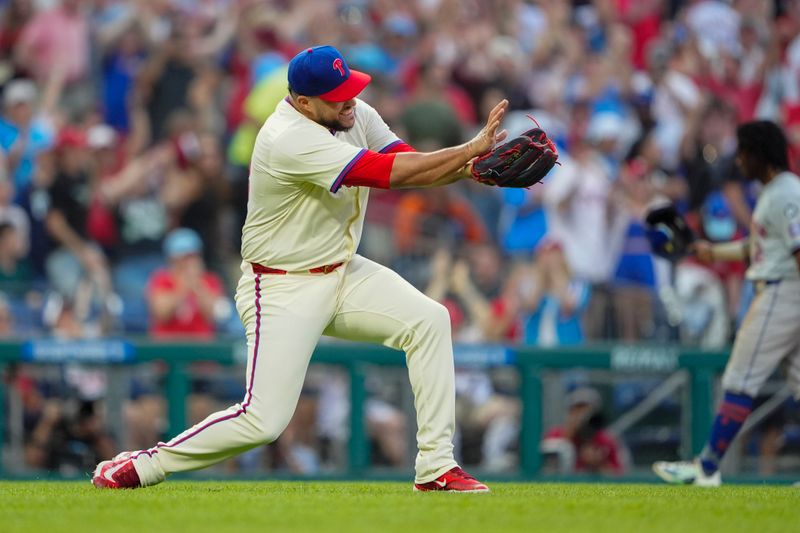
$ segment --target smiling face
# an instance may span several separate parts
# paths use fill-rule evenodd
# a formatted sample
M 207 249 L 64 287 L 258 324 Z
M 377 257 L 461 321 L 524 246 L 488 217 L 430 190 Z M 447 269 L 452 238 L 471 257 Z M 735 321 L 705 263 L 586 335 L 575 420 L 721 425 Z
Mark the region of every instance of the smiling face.
M 317 97 L 298 96 L 295 101 L 298 108 L 310 119 L 325 127 L 334 131 L 347 131 L 353 127 L 355 123 L 355 111 L 356 101 L 354 98 L 341 102 L 332 102 L 323 100 Z

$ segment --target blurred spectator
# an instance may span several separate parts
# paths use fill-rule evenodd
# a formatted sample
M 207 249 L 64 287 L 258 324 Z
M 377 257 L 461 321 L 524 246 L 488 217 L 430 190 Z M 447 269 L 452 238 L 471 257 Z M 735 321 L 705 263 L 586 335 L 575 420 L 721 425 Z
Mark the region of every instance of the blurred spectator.
M 496 192 L 500 199 L 499 213 L 495 213 L 496 237 L 506 253 L 516 259 L 531 259 L 537 247 L 550 230 L 544 204 L 544 191 L 552 176 L 548 176 L 542 183 L 528 189 L 501 189 Z M 530 118 L 535 117 L 537 122 L 548 132 L 548 136 L 559 145 L 559 150 L 564 151 L 563 143 L 567 136 L 565 123 L 552 112 L 538 109 L 529 112 L 511 112 L 506 115 L 503 125 L 512 137 L 523 133 L 535 125 Z M 483 187 L 482 196 L 489 196 Z
M 349 395 L 348 378 L 342 368 L 311 364 L 299 402 L 314 402 L 315 415 L 313 421 L 306 419 L 309 428 L 315 431 L 314 447 L 318 449 L 320 467 L 328 469 L 345 458 L 348 435 Z M 407 415 L 390 397 L 394 391 L 385 377 L 371 374 L 367 382 L 368 396 L 365 406 L 366 433 L 369 440 L 371 463 L 380 466 L 404 467 L 409 464 L 408 445 L 409 441 Z
M 277 456 L 274 461 L 278 467 L 284 467 L 294 474 L 309 474 L 318 473 L 321 467 L 320 458 L 316 450 L 317 446 L 317 437 L 315 425 L 319 402 L 318 390 L 307 382 L 302 390 L 293 416 L 285 430 L 273 445 L 274 451 Z
M 526 258 L 532 256 L 534 251 L 548 231 L 546 214 L 542 202 L 542 198 L 544 187 L 539 186 L 528 189 L 506 189 L 502 191 L 502 204 L 501 211 L 498 217 L 498 238 L 505 252 L 512 256 Z
M 25 210 L 13 201 L 15 194 L 13 182 L 7 177 L 0 177 L 0 222 L 4 222 L 13 226 L 16 231 L 17 241 L 17 251 L 21 257 L 25 257 L 29 253 L 31 242 L 31 231 L 29 218 Z
M 406 414 L 397 407 L 383 400 L 375 397 L 368 399 L 366 406 L 367 434 L 375 449 L 373 456 L 377 456 L 376 464 L 385 464 L 395 467 L 402 467 L 408 465 L 408 444 L 409 440 L 407 434 L 408 427 Z
M 60 248 L 51 252 L 47 259 L 46 266 L 49 282 L 68 303 L 80 294 L 82 303 L 76 311 L 81 315 L 90 312 L 85 308 L 96 302 L 105 312 L 113 299 L 110 270 L 107 259 L 101 249 L 88 238 L 87 223 L 91 184 L 90 160 L 85 132 L 77 127 L 67 127 L 59 133 L 56 150 L 57 174 L 48 191 L 48 207 L 45 223 L 47 231 Z
M 98 309 L 94 304 L 93 295 L 84 283 L 80 283 L 74 296 L 65 296 L 57 292 L 49 293 L 45 298 L 42 309 L 42 321 L 46 334 L 55 338 L 67 340 L 88 339 L 96 339 L 109 334 L 113 327 L 114 316 L 111 309 L 105 308 Z
M 449 82 L 450 72 L 445 64 L 427 63 L 420 68 L 420 74 L 416 89 L 412 93 L 409 102 L 400 118 L 406 141 L 421 151 L 430 151 L 461 143 L 463 137 L 462 124 L 456 111 L 458 105 L 462 108 L 462 114 L 472 118 L 473 123 L 475 112 L 466 96 Z
M 154 272 L 146 283 L 145 296 L 149 313 L 149 334 L 155 339 L 210 339 L 215 337 L 219 326 L 227 321 L 232 313 L 232 306 L 225 296 L 221 280 L 213 273 L 206 271 L 202 256 L 203 244 L 198 234 L 189 228 L 178 228 L 169 233 L 164 242 L 163 251 L 167 266 Z M 210 363 L 197 363 L 191 366 L 191 393 L 187 399 L 188 413 L 191 423 L 198 422 L 216 410 L 218 401 L 234 401 L 240 397 L 241 384 L 220 374 L 220 365 Z M 148 384 L 127 406 L 126 415 L 136 426 L 136 433 L 132 438 L 141 439 L 157 434 L 163 429 L 164 405 L 154 393 L 154 384 Z
M 460 339 L 460 331 L 462 327 L 467 327 L 470 325 L 465 323 L 464 313 L 451 293 L 451 283 L 453 262 L 451 254 L 446 249 L 440 249 L 430 258 L 428 283 L 424 293 L 429 297 L 447 307 L 450 314 L 451 326 L 454 339 Z
M 106 35 L 102 43 L 102 107 L 104 115 L 104 122 L 122 132 L 128 132 L 131 128 L 130 104 L 136 80 L 145 64 L 147 53 L 145 31 L 136 20 L 126 18 L 118 24 L 122 26 L 116 29 L 112 35 Z
M 585 338 L 583 332 L 582 321 L 590 296 L 590 288 L 588 282 L 573 280 L 560 245 L 552 241 L 541 245 L 537 250 L 535 258 L 519 284 L 519 291 L 522 302 L 525 344 L 543 346 L 572 345 L 582 343 Z
M 150 334 L 157 338 L 179 337 L 210 338 L 215 335 L 217 321 L 227 318 L 231 311 L 230 305 L 225 297 L 221 280 L 214 274 L 206 271 L 202 256 L 202 242 L 196 232 L 186 228 L 179 228 L 171 232 L 164 241 L 164 254 L 169 263 L 167 268 L 154 273 L 147 286 L 147 295 L 151 316 Z
M 56 155 L 54 150 L 48 150 L 40 153 L 36 159 L 36 167 L 30 184 L 21 191 L 19 204 L 23 209 L 30 221 L 30 240 L 29 257 L 37 278 L 45 278 L 45 262 L 53 246 L 47 225 L 47 217 L 51 205 L 50 190 L 55 179 L 56 171 Z
M 63 106 L 77 115 L 89 110 L 95 96 L 89 79 L 91 54 L 89 26 L 81 0 L 60 0 L 54 7 L 37 12 L 24 28 L 16 47 L 15 54 L 17 65 L 29 72 L 34 79 L 43 84 L 56 73 L 66 83 L 62 101 Z
M 474 208 L 486 230 L 487 234 L 487 241 L 494 242 L 499 242 L 501 218 L 503 207 L 503 199 L 502 194 L 505 192 L 500 188 L 493 188 L 489 190 L 482 184 L 473 180 L 463 180 L 452 187 Z
M 622 167 L 620 177 L 613 192 L 617 208 L 628 216 L 628 221 L 621 255 L 614 272 L 614 304 L 616 328 L 616 338 L 629 342 L 651 338 L 655 332 L 654 316 L 655 296 L 663 280 L 659 279 L 658 266 L 651 252 L 644 221 L 647 212 L 654 201 L 668 198 L 672 200 L 680 199 L 685 188 L 681 179 L 669 175 L 660 165 L 660 153 L 652 134 L 646 134 L 635 145 Z
M 442 247 L 452 250 L 459 250 L 464 244 L 476 244 L 485 242 L 489 237 L 480 217 L 473 206 L 453 190 L 443 187 L 419 193 L 415 192 L 405 193 L 398 203 L 395 211 L 394 228 L 395 249 L 399 255 L 396 266 L 402 275 L 418 286 L 422 285 L 428 277 L 425 271 L 430 256 L 437 248 Z
M 52 145 L 54 140 L 54 129 L 46 102 L 39 106 L 38 101 L 39 97 L 36 85 L 30 80 L 19 79 L 8 82 L 3 91 L 3 117 L 0 121 L 0 148 L 6 151 L 7 167 L 17 193 L 21 193 L 29 184 L 33 176 L 35 160 L 39 153 Z
M 440 245 L 457 246 L 463 243 L 477 244 L 485 241 L 488 237 L 480 218 L 469 203 L 452 191 L 445 188 L 428 191 L 424 194 L 414 192 L 405 194 L 397 206 L 395 225 L 396 250 L 401 254 L 416 253 L 426 255 Z
M 677 45 L 662 41 L 653 44 L 648 53 L 648 69 L 652 84 L 652 102 L 650 111 L 655 125 L 654 133 L 663 158 L 664 166 L 669 169 L 676 169 L 679 161 L 679 151 L 681 140 L 685 134 L 686 123 L 701 103 L 701 91 L 692 77 L 696 72 L 696 52 L 686 40 Z
M 26 461 L 31 467 L 69 476 L 74 476 L 91 470 L 96 462 L 114 452 L 116 446 L 104 428 L 104 422 L 99 412 L 100 408 L 100 401 L 76 400 L 65 402 L 54 398 L 46 400 L 30 435 L 26 453 Z
M 727 201 L 733 195 L 724 193 L 729 181 L 740 191 L 740 183 L 745 181 L 734 165 L 735 137 L 735 119 L 733 107 L 717 99 L 709 99 L 705 104 L 698 107 L 688 123 L 681 147 L 681 162 L 688 186 L 688 208 L 691 217 L 697 217 L 694 223 L 710 240 L 730 239 L 736 231 L 737 225 L 743 228 L 749 228 L 750 220 L 750 210 L 741 191 L 735 203 Z M 712 202 L 724 203 L 727 214 L 719 213 L 714 217 L 703 209 L 708 199 Z M 725 219 L 719 220 L 722 215 Z
M 170 15 L 169 36 L 148 60 L 137 79 L 136 93 L 134 97 L 136 104 L 146 110 L 151 134 L 154 141 L 159 141 L 171 133 L 168 119 L 177 110 L 192 109 L 207 128 L 222 122 L 214 97 L 215 86 L 217 82 L 216 68 L 210 60 L 228 43 L 234 32 L 238 3 L 234 3 L 232 9 L 209 19 L 177 12 Z M 206 26 L 211 23 L 211 30 Z
M 9 296 L 20 299 L 24 297 L 31 288 L 30 284 L 33 279 L 31 268 L 19 247 L 19 236 L 16 227 L 7 222 L 0 222 L 0 291 Z
M 680 334 L 680 342 L 689 345 L 695 345 L 705 348 L 723 348 L 730 340 L 731 318 L 728 312 L 727 301 L 723 285 L 713 271 L 692 261 L 684 261 L 677 266 L 675 278 L 675 292 L 678 299 L 680 318 L 679 330 Z
M 284 64 L 265 74 L 260 80 L 255 80 L 252 89 L 243 96 L 244 100 L 241 106 L 241 118 L 228 146 L 227 157 L 233 170 L 230 174 L 232 206 L 235 214 L 234 233 L 231 237 L 233 246 L 240 246 L 241 228 L 245 220 L 248 191 L 249 164 L 257 134 L 261 126 L 278 104 L 287 94 L 287 83 L 288 65 Z
M 12 309 L 8 301 L 4 295 L 0 292 L 0 338 L 5 339 L 9 339 L 15 337 L 15 322 Z
M 426 291 L 428 296 L 441 303 L 450 311 L 454 337 L 457 342 L 471 343 L 492 342 L 514 342 L 520 340 L 521 334 L 518 312 L 519 305 L 518 290 L 519 268 L 511 273 L 507 272 L 497 249 L 490 245 L 477 245 L 468 250 L 466 259 L 453 260 L 447 251 L 440 250 L 432 259 L 430 265 L 431 276 Z
M 132 331 L 143 332 L 147 330 L 147 305 L 141 289 L 156 269 L 163 265 L 164 260 L 161 252 L 163 239 L 169 228 L 169 216 L 167 206 L 164 200 L 165 184 L 173 173 L 179 171 L 178 160 L 181 153 L 187 153 L 193 158 L 196 154 L 196 137 L 191 133 L 186 144 L 185 152 L 181 152 L 177 142 L 165 142 L 151 148 L 123 165 L 119 172 L 96 182 L 99 208 L 113 213 L 119 238 L 114 257 L 113 282 L 115 290 L 124 301 L 125 307 L 122 319 L 126 328 Z M 191 131 L 185 126 L 181 126 L 182 131 Z
M 632 39 L 631 60 L 633 68 L 643 70 L 646 66 L 646 51 L 649 45 L 659 37 L 666 4 L 663 0 L 618 0 L 608 3 L 611 10 L 613 5 L 618 10 L 620 21 L 630 27 Z
M 162 45 L 157 53 L 148 60 L 137 80 L 138 85 L 136 99 L 146 109 L 151 133 L 153 140 L 158 141 L 167 135 L 167 119 L 174 111 L 189 108 L 189 89 L 197 74 L 198 61 L 190 45 L 190 40 L 185 27 L 174 25 L 169 40 Z
M 741 25 L 741 42 L 737 44 L 734 50 L 719 51 L 716 57 L 708 62 L 708 67 L 701 81 L 709 93 L 714 95 L 730 105 L 736 110 L 738 122 L 753 120 L 756 109 L 762 94 L 765 70 L 767 66 L 765 50 L 760 45 L 755 21 L 749 21 Z M 740 48 L 744 46 L 748 46 L 747 51 Z
M 86 225 L 89 237 L 103 248 L 106 253 L 112 256 L 116 253 L 119 242 L 119 230 L 116 217 L 112 207 L 107 203 L 103 193 L 103 188 L 106 183 L 114 178 L 123 165 L 125 156 L 123 144 L 119 142 L 119 135 L 107 124 L 97 124 L 90 127 L 87 132 L 87 144 L 90 151 L 93 164 L 91 169 L 92 175 L 91 197 L 88 209 Z
M 226 199 L 224 163 L 219 143 L 214 136 L 207 134 L 196 136 L 189 134 L 195 154 L 181 148 L 186 163 L 181 165 L 168 175 L 161 197 L 169 213 L 173 226 L 189 228 L 195 231 L 204 243 L 221 243 L 221 236 L 218 232 L 222 206 Z M 221 261 L 220 252 L 224 246 L 206 246 L 203 253 L 206 264 L 214 270 L 221 270 Z
M 556 453 L 562 473 L 583 473 L 617 475 L 624 473 L 626 464 L 623 450 L 615 437 L 605 430 L 605 421 L 602 412 L 602 401 L 598 392 L 590 388 L 580 388 L 571 392 L 567 398 L 568 410 L 563 426 L 554 427 L 547 431 L 540 447 L 544 453 Z
M 749 229 L 752 206 L 756 196 L 754 185 L 743 177 L 734 163 L 735 153 L 735 130 L 736 122 L 733 107 L 721 101 L 711 98 L 707 104 L 699 107 L 689 122 L 682 144 L 682 163 L 689 188 L 688 195 L 688 220 L 698 234 L 711 241 L 725 241 L 744 237 Z M 711 266 L 724 284 L 730 317 L 735 316 L 740 299 L 745 266 L 741 261 L 718 261 Z
M 699 41 L 700 51 L 706 56 L 712 58 L 722 53 L 735 51 L 737 47 L 739 29 L 741 22 L 741 16 L 734 7 L 721 0 L 689 0 L 686 12 L 686 22 L 688 27 Z
M 517 464 L 517 456 L 521 405 L 514 388 L 508 386 L 513 379 L 509 379 L 508 370 L 498 369 L 489 371 L 464 368 L 456 368 L 456 411 L 457 427 L 459 432 L 458 443 L 460 460 L 465 464 L 478 464 L 485 470 L 496 472 L 509 471 Z
M 549 239 L 561 245 L 571 272 L 575 279 L 592 283 L 592 289 L 589 307 L 585 316 L 587 338 L 592 340 L 609 336 L 607 319 L 610 297 L 608 285 L 620 253 L 627 217 L 610 203 L 613 177 L 609 173 L 609 168 L 596 148 L 586 140 L 577 138 L 569 159 L 563 160 L 563 166 L 557 168 L 545 186 L 544 197 L 549 226 Z
M 10 0 L 5 6 L 0 24 L 0 59 L 4 76 L 11 74 L 22 74 L 22 72 L 14 72 L 13 57 L 22 31 L 34 14 L 34 0 Z
M 486 244 L 469 248 L 466 260 L 457 261 L 452 267 L 451 290 L 461 303 L 470 322 L 475 329 L 476 341 L 509 343 L 518 342 L 521 337 L 521 325 L 519 319 L 519 293 L 518 289 L 519 269 L 505 265 L 499 251 L 494 245 Z

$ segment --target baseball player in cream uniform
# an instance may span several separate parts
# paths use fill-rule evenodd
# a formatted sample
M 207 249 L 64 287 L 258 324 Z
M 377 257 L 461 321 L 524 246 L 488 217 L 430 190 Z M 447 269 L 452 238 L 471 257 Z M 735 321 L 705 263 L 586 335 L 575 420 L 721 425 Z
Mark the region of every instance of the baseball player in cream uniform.
M 765 382 L 784 359 L 789 358 L 789 379 L 796 396 L 800 398 L 800 178 L 789 171 L 787 140 L 780 128 L 772 122 L 756 121 L 740 125 L 737 131 L 738 143 L 737 162 L 746 177 L 760 180 L 764 185 L 753 214 L 749 239 L 721 244 L 712 244 L 702 241 L 695 245 L 695 254 L 703 261 L 743 259 L 749 250 L 750 265 L 746 277 L 755 283 L 757 293 L 739 330 L 722 381 L 725 394 L 706 445 L 700 456 L 692 462 L 658 462 L 653 465 L 654 472 L 668 482 L 712 486 L 720 485 L 719 463 L 752 409 L 754 399 Z
M 321 335 L 382 344 L 405 352 L 418 422 L 415 490 L 486 492 L 489 488 L 459 468 L 453 458 L 454 406 L 454 373 L 449 314 L 443 306 L 425 296 L 391 270 L 357 254 L 370 187 L 397 188 L 445 185 L 467 176 L 469 160 L 490 150 L 506 133 L 496 133 L 508 102 L 502 101 L 491 111 L 485 127 L 469 143 L 429 153 L 417 153 L 393 134 L 375 110 L 356 97 L 370 81 L 370 76 L 350 69 L 334 47 L 322 46 L 301 51 L 289 64 L 289 94 L 262 127 L 256 141 L 250 172 L 248 211 L 242 237 L 242 274 L 236 293 L 237 308 L 245 326 L 249 350 L 244 401 L 213 415 L 169 441 L 138 452 L 125 452 L 98 465 L 93 477 L 95 486 L 113 488 L 147 486 L 162 482 L 168 474 L 202 468 L 278 438 L 292 417 L 311 355 Z

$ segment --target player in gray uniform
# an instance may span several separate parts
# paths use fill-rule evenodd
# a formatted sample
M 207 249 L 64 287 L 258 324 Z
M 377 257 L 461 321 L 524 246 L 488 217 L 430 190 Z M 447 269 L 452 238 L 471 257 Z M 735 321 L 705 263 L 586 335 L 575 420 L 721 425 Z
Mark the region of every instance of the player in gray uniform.
M 789 171 L 787 139 L 775 122 L 755 121 L 740 125 L 737 130 L 738 146 L 736 161 L 745 176 L 763 182 L 763 188 L 753 214 L 749 239 L 717 244 L 699 240 L 694 246 L 693 252 L 702 261 L 744 259 L 749 249 L 750 265 L 746 277 L 755 284 L 757 293 L 737 334 L 731 355 L 722 379 L 724 397 L 712 427 L 708 442 L 699 457 L 689 462 L 655 462 L 653 471 L 667 482 L 717 487 L 720 483 L 719 462 L 752 410 L 754 399 L 765 382 L 784 358 L 790 359 L 789 379 L 796 396 L 800 398 L 800 178 Z

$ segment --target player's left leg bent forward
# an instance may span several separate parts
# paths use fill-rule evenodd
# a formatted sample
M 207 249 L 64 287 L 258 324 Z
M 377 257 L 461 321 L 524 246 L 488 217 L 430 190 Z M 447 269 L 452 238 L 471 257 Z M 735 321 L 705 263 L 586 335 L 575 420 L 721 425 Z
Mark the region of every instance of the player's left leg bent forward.
M 457 466 L 453 456 L 452 440 L 455 426 L 455 401 L 453 356 L 449 315 L 446 308 L 421 293 L 394 271 L 357 255 L 347 265 L 344 282 L 338 298 L 337 313 L 323 334 L 345 339 L 379 343 L 405 352 L 411 386 L 413 391 L 418 425 L 417 440 L 419 451 L 416 461 L 416 483 L 428 483 Z

